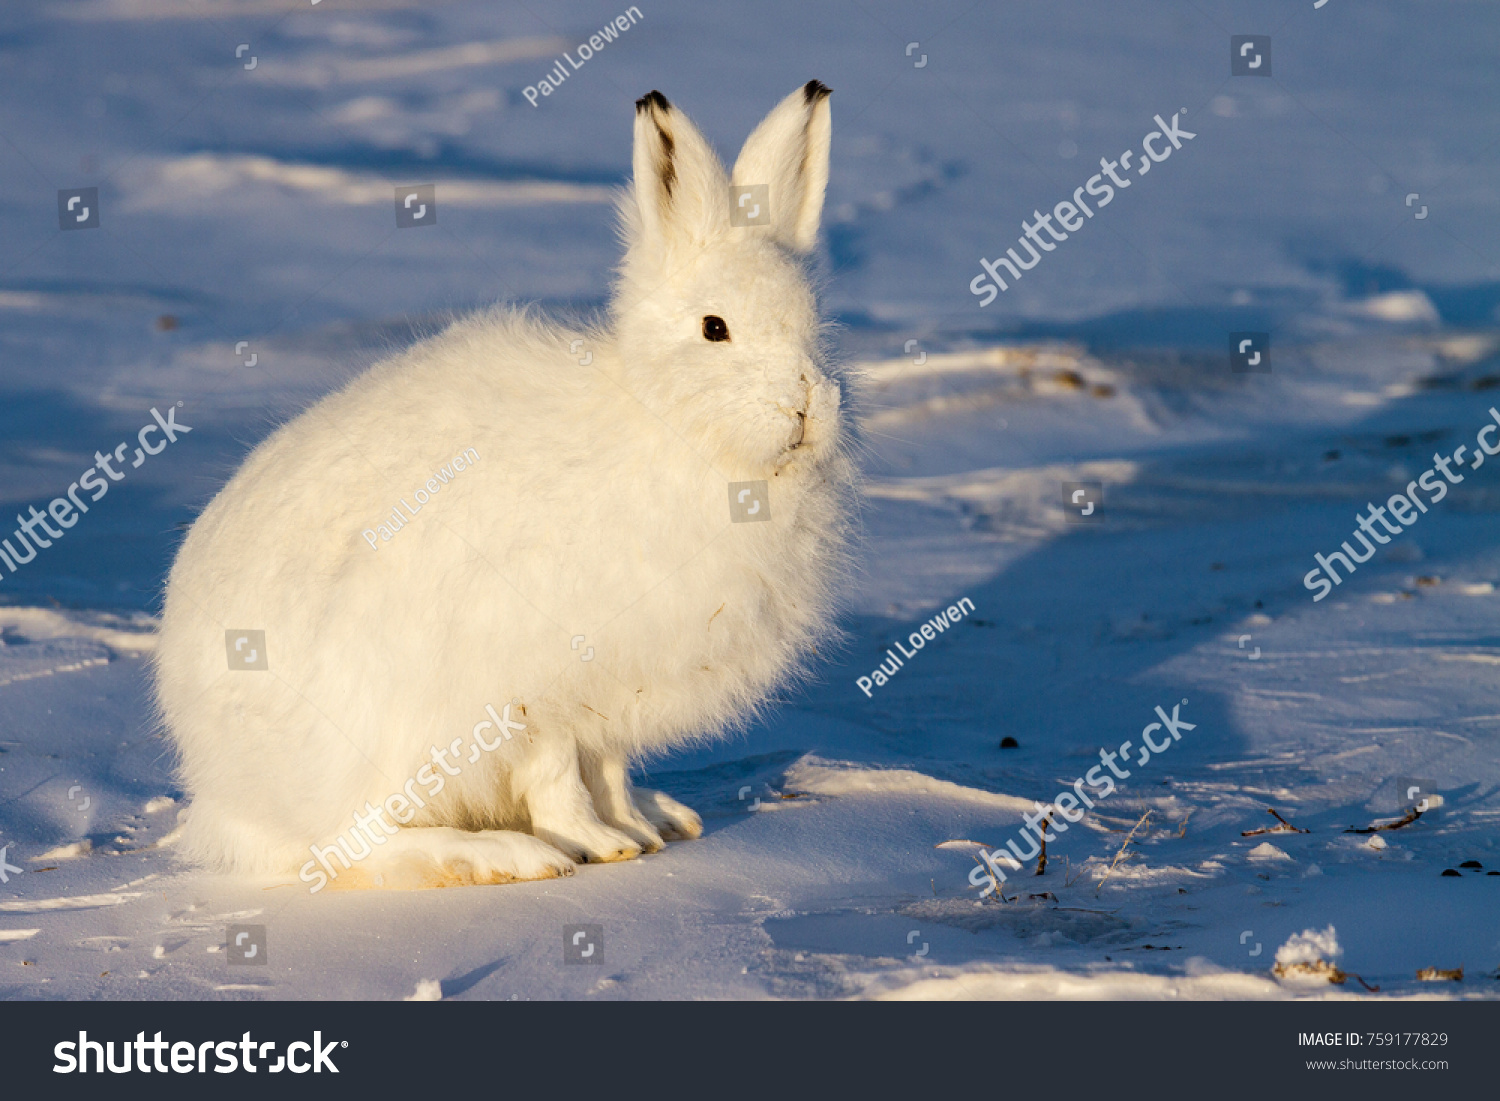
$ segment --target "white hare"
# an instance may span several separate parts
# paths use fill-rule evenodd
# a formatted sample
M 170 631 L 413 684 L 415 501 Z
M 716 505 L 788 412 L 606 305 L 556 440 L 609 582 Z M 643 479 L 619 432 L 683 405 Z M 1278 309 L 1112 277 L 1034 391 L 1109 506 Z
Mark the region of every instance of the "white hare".
M 605 325 L 575 328 L 499 307 L 472 317 L 380 364 L 285 425 L 258 446 L 191 528 L 169 577 L 156 662 L 157 701 L 191 802 L 179 842 L 188 857 L 223 872 L 299 877 L 317 891 L 329 885 L 407 887 L 503 882 L 571 874 L 575 862 L 624 860 L 702 833 L 698 815 L 664 794 L 631 789 L 629 765 L 644 755 L 725 730 L 795 674 L 829 628 L 836 582 L 844 566 L 855 482 L 839 387 L 824 360 L 816 305 L 802 261 L 815 245 L 829 169 L 830 90 L 812 81 L 781 102 L 751 134 L 729 176 L 692 123 L 655 91 L 636 103 L 632 187 L 620 201 L 626 251 Z

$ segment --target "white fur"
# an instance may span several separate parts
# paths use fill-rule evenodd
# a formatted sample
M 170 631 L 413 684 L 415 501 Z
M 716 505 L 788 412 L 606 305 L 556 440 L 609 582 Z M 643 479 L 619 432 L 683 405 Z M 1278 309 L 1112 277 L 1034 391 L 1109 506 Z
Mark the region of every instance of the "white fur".
M 728 176 L 691 122 L 654 93 L 637 104 L 634 187 L 621 200 L 625 254 L 607 323 L 575 330 L 527 313 L 491 308 L 384 362 L 291 421 L 258 446 L 190 530 L 169 578 L 155 667 L 158 704 L 192 802 L 180 842 L 189 857 L 219 870 L 271 876 L 306 871 L 310 845 L 329 846 L 368 803 L 379 806 L 487 714 L 510 703 L 526 730 L 469 763 L 412 822 L 336 878 L 335 886 L 425 886 L 569 875 L 574 861 L 621 860 L 702 831 L 696 814 L 660 793 L 630 790 L 630 762 L 739 722 L 798 670 L 815 642 L 829 633 L 833 587 L 843 566 L 853 485 L 839 384 L 830 377 L 801 255 L 813 246 L 827 178 L 829 109 L 826 90 L 812 84 L 786 98 L 749 139 L 736 167 L 738 182 L 771 184 L 772 226 L 731 228 Z M 454 456 L 472 448 L 481 456 L 376 550 L 362 536 Z M 269 671 L 227 671 L 225 630 L 264 629 Z M 771 522 L 730 523 L 728 482 L 767 480 Z M 715 313 L 729 324 L 729 342 L 705 341 L 702 318 Z

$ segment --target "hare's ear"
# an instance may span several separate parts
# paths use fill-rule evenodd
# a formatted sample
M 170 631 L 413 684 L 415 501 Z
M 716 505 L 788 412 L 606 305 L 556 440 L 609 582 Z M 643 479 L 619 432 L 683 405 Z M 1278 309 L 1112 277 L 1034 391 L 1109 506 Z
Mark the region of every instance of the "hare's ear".
M 636 101 L 633 162 L 633 202 L 635 219 L 626 218 L 630 248 L 651 250 L 676 245 L 700 244 L 728 226 L 728 181 L 718 158 L 695 127 L 656 90 Z
M 804 253 L 815 247 L 829 172 L 831 133 L 830 89 L 817 81 L 810 81 L 776 106 L 747 139 L 731 174 L 733 189 L 769 184 L 770 221 L 775 236 L 788 246 Z

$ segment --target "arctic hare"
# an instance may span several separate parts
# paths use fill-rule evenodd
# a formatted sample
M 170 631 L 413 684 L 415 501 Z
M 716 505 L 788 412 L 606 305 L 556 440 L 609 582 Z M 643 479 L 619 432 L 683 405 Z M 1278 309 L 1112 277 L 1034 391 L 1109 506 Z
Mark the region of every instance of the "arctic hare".
M 692 123 L 656 91 L 636 102 L 632 186 L 619 201 L 626 250 L 605 324 L 576 328 L 500 307 L 457 322 L 327 396 L 260 444 L 190 529 L 168 579 L 155 672 L 157 699 L 191 803 L 179 841 L 187 856 L 223 872 L 299 877 L 311 886 L 411 887 L 503 882 L 571 874 L 575 863 L 623 860 L 702 833 L 698 814 L 664 794 L 631 788 L 629 765 L 647 754 L 723 731 L 795 674 L 829 626 L 835 582 L 844 564 L 854 477 L 839 387 L 824 359 L 819 316 L 802 261 L 815 245 L 829 172 L 830 90 L 814 80 L 784 99 L 751 134 L 729 176 Z

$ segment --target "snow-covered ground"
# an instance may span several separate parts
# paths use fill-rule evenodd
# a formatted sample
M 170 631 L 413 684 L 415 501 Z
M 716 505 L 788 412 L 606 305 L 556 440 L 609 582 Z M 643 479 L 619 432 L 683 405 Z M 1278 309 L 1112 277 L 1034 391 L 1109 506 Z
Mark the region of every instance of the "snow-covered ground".
M 1356 517 L 1474 438 L 1500 404 L 1500 120 L 1493 52 L 1500 10 L 1487 3 L 900 4 L 639 4 L 639 22 L 533 108 L 525 95 L 556 57 L 625 10 L 612 0 L 534 5 L 386 0 L 16 0 L 0 16 L 0 516 L 47 505 L 95 460 L 170 406 L 193 431 L 128 475 L 66 536 L 0 584 L 0 996 L 22 998 L 478 998 L 1496 998 L 1500 990 L 1500 567 L 1500 463 L 1479 467 L 1321 602 L 1301 577 L 1355 529 Z M 649 764 L 650 781 L 704 813 L 703 839 L 547 883 L 412 893 L 324 893 L 222 880 L 179 866 L 163 846 L 181 807 L 143 676 L 160 582 L 184 524 L 276 421 L 451 312 L 510 297 L 577 311 L 599 307 L 616 251 L 608 197 L 628 172 L 632 99 L 659 87 L 728 152 L 778 97 L 813 76 L 835 88 L 827 300 L 846 356 L 870 367 L 867 541 L 844 623 L 850 644 L 818 666 L 819 680 L 731 742 Z M 1032 218 L 1183 108 L 1193 137 L 983 310 L 968 283 Z M 979 852 L 1014 840 L 1034 800 L 1050 801 L 1129 738 L 1132 776 L 1049 846 L 1046 875 L 1008 870 L 1002 901 L 970 885 Z M 965 597 L 975 608 L 867 694 L 856 684 L 924 622 Z M 393 187 L 436 182 L 439 224 L 419 233 L 394 228 Z M 1272 78 L 1229 77 L 1228 37 L 1272 34 Z M 99 229 L 59 232 L 56 191 L 98 186 Z M 1229 371 L 1228 333 L 1271 332 L 1271 374 Z M 564 964 L 564 926 L 602 925 L 601 967 Z M 1143 765 L 1134 763 L 1157 706 L 1193 727 Z M 265 925 L 265 967 L 229 963 L 226 929 Z M 1104 499 L 1087 522 L 1067 518 L 1063 483 L 1102 482 Z M 1343 984 L 1271 974 L 1317 958 L 1350 975 Z M 1421 797 L 1429 809 L 1399 830 L 1345 832 L 1399 819 Z M 1463 967 L 1463 980 L 1419 981 L 1419 969 Z

